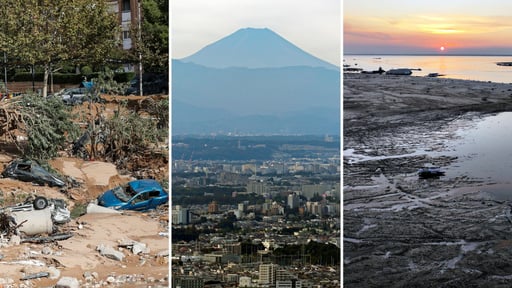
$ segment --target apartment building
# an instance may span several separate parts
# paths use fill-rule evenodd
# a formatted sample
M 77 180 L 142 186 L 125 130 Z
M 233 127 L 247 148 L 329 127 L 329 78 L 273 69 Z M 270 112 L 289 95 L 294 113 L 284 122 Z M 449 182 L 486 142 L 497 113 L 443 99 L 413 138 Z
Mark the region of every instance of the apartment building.
M 130 50 L 133 46 L 133 39 L 138 35 L 131 35 L 131 28 L 138 25 L 142 15 L 139 14 L 140 12 L 139 0 L 115 0 L 110 2 L 109 0 L 110 10 L 118 15 L 118 22 L 121 28 L 121 34 L 122 46 L 124 50 Z M 136 71 L 137 66 L 132 64 L 125 64 L 124 71 Z

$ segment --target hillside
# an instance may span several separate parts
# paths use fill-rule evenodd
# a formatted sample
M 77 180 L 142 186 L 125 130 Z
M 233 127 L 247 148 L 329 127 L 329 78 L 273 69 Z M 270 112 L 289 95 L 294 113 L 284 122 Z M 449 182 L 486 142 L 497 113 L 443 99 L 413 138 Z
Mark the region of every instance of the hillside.
M 249 69 L 245 68 L 231 68 L 219 69 L 173 60 L 173 87 L 173 133 L 201 133 L 226 131 L 252 133 L 318 133 L 339 134 L 340 85 L 339 72 L 330 69 L 301 66 L 294 67 Z

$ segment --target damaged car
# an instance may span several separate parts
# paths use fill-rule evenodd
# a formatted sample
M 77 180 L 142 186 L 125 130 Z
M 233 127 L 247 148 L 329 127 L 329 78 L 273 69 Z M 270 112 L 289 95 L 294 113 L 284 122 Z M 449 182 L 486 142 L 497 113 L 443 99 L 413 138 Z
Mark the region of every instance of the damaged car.
M 0 232 L 3 234 L 17 234 L 22 233 L 25 235 L 51 234 L 58 230 L 55 225 L 67 223 L 71 220 L 71 214 L 67 207 L 66 202 L 62 199 L 53 198 L 49 199 L 41 196 L 30 196 L 23 202 L 13 206 L 4 207 L 0 209 Z
M 46 184 L 52 187 L 54 186 L 61 187 L 67 186 L 65 182 L 55 175 L 49 172 L 43 168 L 34 161 L 21 159 L 18 159 L 13 161 L 6 167 L 2 173 L 2 177 L 17 179 L 26 182 L 31 182 L 40 185 L 44 185 Z
M 169 199 L 169 195 L 162 187 L 158 181 L 151 179 L 144 179 L 140 180 L 136 180 L 129 182 L 123 186 L 119 186 L 105 192 L 97 198 L 97 204 L 106 207 L 118 210 L 132 210 L 143 211 L 153 209 L 160 205 L 167 203 Z

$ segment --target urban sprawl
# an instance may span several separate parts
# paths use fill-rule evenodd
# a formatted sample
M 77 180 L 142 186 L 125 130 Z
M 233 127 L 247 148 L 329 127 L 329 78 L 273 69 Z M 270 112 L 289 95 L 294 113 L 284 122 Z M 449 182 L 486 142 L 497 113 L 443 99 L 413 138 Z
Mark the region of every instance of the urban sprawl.
M 321 141 L 289 143 L 289 139 L 281 139 L 272 145 L 248 141 L 247 145 L 236 143 L 232 154 L 256 156 L 255 151 L 260 151 L 260 155 L 270 152 L 274 159 L 262 160 L 243 159 L 239 156 L 231 160 L 196 160 L 192 148 L 195 144 L 186 141 L 173 143 L 172 184 L 172 287 L 190 288 L 201 287 L 273 287 L 277 288 L 340 287 L 340 171 L 339 142 L 333 143 L 332 137 L 325 137 Z M 215 158 L 215 154 L 229 146 L 228 141 L 203 144 L 206 150 L 211 148 L 209 157 L 202 153 L 201 158 Z

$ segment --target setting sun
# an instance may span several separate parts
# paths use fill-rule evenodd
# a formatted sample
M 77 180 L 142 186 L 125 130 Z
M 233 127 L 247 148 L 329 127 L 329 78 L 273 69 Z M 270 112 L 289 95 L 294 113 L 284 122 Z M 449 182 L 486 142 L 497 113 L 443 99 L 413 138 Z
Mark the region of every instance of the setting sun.
M 442 45 L 440 48 L 440 51 L 444 51 L 445 49 L 444 45 L 443 47 Z

